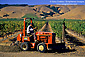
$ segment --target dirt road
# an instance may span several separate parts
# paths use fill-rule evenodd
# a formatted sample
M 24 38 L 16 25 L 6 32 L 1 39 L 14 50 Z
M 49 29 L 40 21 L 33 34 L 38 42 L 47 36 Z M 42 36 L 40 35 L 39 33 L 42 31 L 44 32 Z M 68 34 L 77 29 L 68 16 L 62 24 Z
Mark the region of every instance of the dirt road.
M 52 51 L 48 51 L 45 53 L 41 53 L 37 51 L 32 50 L 30 51 L 11 51 L 7 52 L 9 51 L 5 51 L 1 52 L 0 50 L 0 57 L 85 57 L 85 46 L 79 46 L 75 47 L 75 50 L 59 50 L 55 51 L 51 50 Z M 15 49 L 14 48 L 14 50 L 15 50 Z
M 0 52 L 0 57 L 85 57 L 85 56 L 80 56 L 70 55 L 66 53 L 60 53 L 62 54 L 56 53 L 40 53 L 36 51 L 24 51 L 20 52 L 15 52 L 17 53 L 13 52 L 12 53 L 6 52 Z

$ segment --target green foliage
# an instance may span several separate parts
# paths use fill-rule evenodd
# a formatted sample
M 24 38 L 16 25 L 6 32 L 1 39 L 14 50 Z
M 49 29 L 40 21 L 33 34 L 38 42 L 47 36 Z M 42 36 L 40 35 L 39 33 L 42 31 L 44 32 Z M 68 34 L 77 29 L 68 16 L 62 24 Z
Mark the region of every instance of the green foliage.
M 57 13 L 61 14 L 61 15 L 65 13 L 58 13 L 62 10 L 61 9 L 59 10 L 60 7 L 56 7 L 54 6 L 50 7 L 50 5 L 46 6 L 51 9 Z
M 21 29 L 22 30 L 24 26 L 24 21 L 0 21 L 0 36 L 3 36 L 8 33 L 14 33 L 15 31 L 19 31 Z M 45 21 L 33 21 L 34 25 L 34 27 L 38 27 L 37 31 L 42 28 L 42 27 L 45 23 Z M 27 20 L 26 23 L 26 29 L 27 27 L 30 23 L 30 20 Z
M 0 21 L 23 21 L 25 19 L 15 18 L 9 18 L 5 19 L 4 18 L 0 19 Z
M 21 29 L 23 29 L 24 23 L 23 25 L 23 20 L 8 20 L 4 21 L 6 20 L 2 21 L 4 20 L 0 21 L 0 35 L 4 36 L 6 33 L 11 32 L 12 33 Z M 83 20 L 84 21 L 78 20 L 65 20 L 65 27 L 66 25 L 67 29 L 74 30 L 76 32 L 85 36 L 85 21 Z M 52 20 L 50 21 L 49 19 L 49 24 L 50 24 L 54 33 L 56 33 L 56 36 L 60 38 L 62 38 L 62 26 L 63 20 Z M 36 20 L 34 19 L 33 21 L 34 27 L 38 27 L 37 31 L 42 28 L 42 26 L 47 22 L 43 20 Z M 26 23 L 26 27 L 30 24 L 30 20 L 27 20 Z
M 48 15 L 52 16 L 54 16 L 52 15 L 56 13 L 50 12 L 51 13 L 41 12 L 44 13 L 39 15 L 44 16 L 46 17 L 44 18 L 48 17 Z
M 47 22 L 45 21 L 33 21 L 33 27 L 37 27 L 37 31 L 42 28 L 45 23 Z M 26 20 L 26 26 L 27 28 L 30 23 L 29 19 L 27 22 Z
M 47 22 L 45 21 L 33 21 L 34 26 L 37 27 L 37 31 L 43 27 L 43 25 Z
M 81 35 L 81 34 L 85 36 L 85 21 L 65 21 L 66 27 L 70 29 L 71 30 L 73 30 Z
M 62 23 L 64 22 L 60 21 L 49 21 L 49 23 L 51 26 L 54 33 L 56 33 L 56 36 L 60 38 L 62 38 Z
M 0 9 L 4 7 L 8 6 L 8 4 L 0 4 Z
M 15 33 L 13 32 L 17 31 L 21 29 L 22 26 L 23 28 L 23 22 L 21 21 L 0 21 L 1 25 L 0 23 L 0 28 L 1 34 L 0 35 L 3 36 L 8 33 L 10 32 L 11 33 Z
M 57 13 L 59 13 L 59 12 L 58 8 L 60 7 L 56 7 L 53 6 L 49 8 L 51 9 Z
M 65 20 L 65 25 L 67 28 L 68 29 L 72 30 L 76 32 L 81 35 L 84 35 L 85 37 L 85 21 L 75 20 Z M 63 20 L 58 21 L 54 20 L 56 21 L 49 21 L 50 24 L 54 33 L 56 33 L 56 36 L 60 38 L 62 37 L 62 26 Z
M 28 7 L 34 7 L 36 5 L 31 5 Z
M 34 14 L 28 13 L 30 14 L 27 14 L 21 18 L 31 18 L 40 19 Z
M 2 16 L 5 17 L 6 17 L 10 15 L 6 14 L 4 15 Z
M 8 6 L 27 6 L 27 4 L 10 4 L 12 5 L 6 4 L 0 4 L 0 9 Z

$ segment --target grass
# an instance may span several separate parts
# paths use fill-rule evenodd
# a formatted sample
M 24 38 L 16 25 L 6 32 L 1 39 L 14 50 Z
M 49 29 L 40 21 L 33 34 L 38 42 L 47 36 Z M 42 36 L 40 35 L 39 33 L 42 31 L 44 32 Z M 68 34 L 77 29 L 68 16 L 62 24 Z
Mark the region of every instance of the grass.
M 21 18 L 22 19 L 18 18 L 6 18 L 8 19 L 1 18 L 0 21 L 23 21 L 25 19 Z
M 21 18 L 31 18 L 40 19 L 34 14 L 30 13 L 25 15 Z

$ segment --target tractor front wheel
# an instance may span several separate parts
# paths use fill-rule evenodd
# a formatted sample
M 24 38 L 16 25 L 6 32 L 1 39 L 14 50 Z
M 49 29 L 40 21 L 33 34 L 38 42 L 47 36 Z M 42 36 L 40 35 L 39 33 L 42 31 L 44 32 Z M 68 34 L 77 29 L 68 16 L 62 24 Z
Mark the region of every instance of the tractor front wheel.
M 29 43 L 27 42 L 23 42 L 22 44 L 21 42 L 20 48 L 24 51 L 29 50 Z
M 45 44 L 43 43 L 39 43 L 37 46 L 37 50 L 42 53 L 44 53 L 47 49 Z

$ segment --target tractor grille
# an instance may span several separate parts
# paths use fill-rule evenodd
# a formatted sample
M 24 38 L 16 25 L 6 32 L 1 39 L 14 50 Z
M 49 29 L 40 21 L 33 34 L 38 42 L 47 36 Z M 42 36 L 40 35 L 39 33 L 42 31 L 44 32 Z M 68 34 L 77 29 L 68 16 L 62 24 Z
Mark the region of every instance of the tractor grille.
M 39 37 L 41 42 L 49 43 L 48 42 L 48 36 L 43 36 Z

